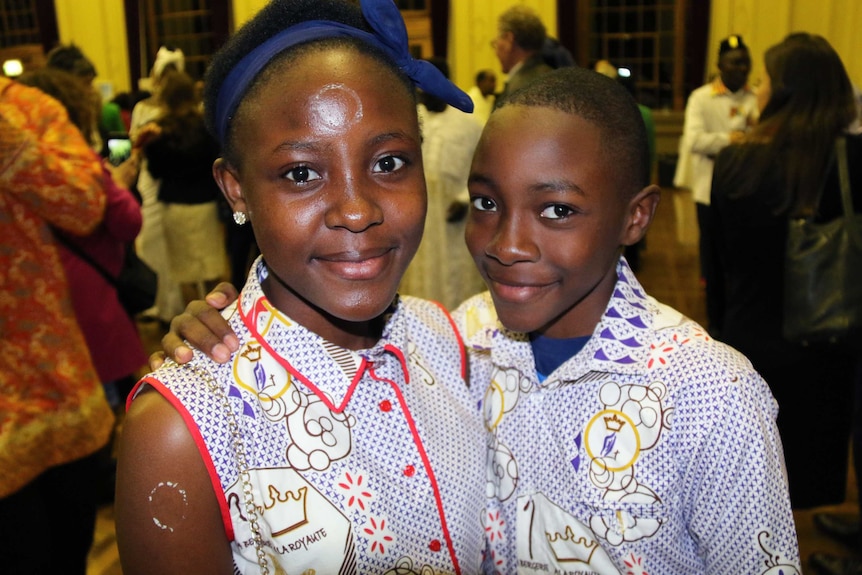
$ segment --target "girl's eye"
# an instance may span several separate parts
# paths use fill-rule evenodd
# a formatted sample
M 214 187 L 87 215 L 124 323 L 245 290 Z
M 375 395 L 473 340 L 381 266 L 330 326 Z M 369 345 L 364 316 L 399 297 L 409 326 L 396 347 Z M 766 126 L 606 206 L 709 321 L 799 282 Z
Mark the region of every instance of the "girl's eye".
M 406 163 L 404 159 L 394 156 L 387 156 L 382 158 L 376 163 L 373 171 L 376 173 L 380 172 L 385 173 L 390 173 L 402 168 Z
M 306 166 L 301 166 L 290 169 L 285 175 L 286 179 L 299 183 L 305 183 L 316 180 L 321 179 L 320 174 Z
M 486 197 L 477 197 L 472 199 L 472 205 L 476 210 L 481 211 L 496 211 L 496 205 L 494 201 Z
M 573 209 L 567 206 L 559 204 L 553 204 L 543 209 L 540 215 L 544 218 L 551 219 L 562 219 L 574 213 Z

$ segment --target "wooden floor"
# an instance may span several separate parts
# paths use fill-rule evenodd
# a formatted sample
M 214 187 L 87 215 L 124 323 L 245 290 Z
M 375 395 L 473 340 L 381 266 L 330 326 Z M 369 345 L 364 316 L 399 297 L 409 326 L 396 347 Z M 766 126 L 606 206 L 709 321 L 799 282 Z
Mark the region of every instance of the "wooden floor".
M 705 305 L 703 291 L 699 281 L 697 257 L 697 232 L 694 206 L 688 193 L 670 190 L 665 192 L 654 223 L 648 235 L 638 275 L 647 291 L 658 299 L 700 322 L 705 324 Z M 851 471 L 848 481 L 848 497 L 843 505 L 795 513 L 803 562 L 815 550 L 847 555 L 849 551 L 818 533 L 813 526 L 812 517 L 816 511 L 835 511 L 841 513 L 855 513 L 859 508 L 859 498 Z M 88 575 L 121 575 L 114 534 L 113 510 L 110 506 L 100 509 Z M 160 348 L 161 326 L 152 323 L 139 325 L 143 339 L 150 350 Z

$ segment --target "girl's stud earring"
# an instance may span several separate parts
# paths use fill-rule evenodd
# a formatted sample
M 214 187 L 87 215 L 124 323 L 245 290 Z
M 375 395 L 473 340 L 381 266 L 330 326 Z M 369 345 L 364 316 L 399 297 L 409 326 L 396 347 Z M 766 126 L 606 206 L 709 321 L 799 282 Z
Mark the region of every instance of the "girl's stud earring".
M 233 218 L 236 224 L 242 226 L 247 222 L 247 217 L 245 213 L 240 211 L 234 211 L 233 214 Z

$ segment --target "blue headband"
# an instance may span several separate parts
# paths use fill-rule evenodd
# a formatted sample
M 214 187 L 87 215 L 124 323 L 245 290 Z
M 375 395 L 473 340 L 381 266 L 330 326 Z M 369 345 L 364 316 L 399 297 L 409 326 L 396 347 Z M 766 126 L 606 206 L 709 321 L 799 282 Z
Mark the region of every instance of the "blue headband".
M 473 112 L 473 103 L 470 97 L 447 79 L 442 72 L 429 62 L 415 59 L 409 53 L 407 32 L 402 16 L 393 0 L 362 0 L 361 7 L 363 15 L 373 30 L 373 34 L 333 21 L 319 20 L 307 21 L 285 29 L 263 43 L 246 55 L 231 71 L 222 84 L 217 98 L 215 114 L 215 126 L 219 141 L 225 142 L 228 125 L 239 104 L 240 100 L 255 77 L 277 54 L 295 45 L 322 38 L 350 37 L 359 39 L 377 48 L 394 60 L 399 69 L 407 75 L 418 88 L 443 100 L 462 111 Z

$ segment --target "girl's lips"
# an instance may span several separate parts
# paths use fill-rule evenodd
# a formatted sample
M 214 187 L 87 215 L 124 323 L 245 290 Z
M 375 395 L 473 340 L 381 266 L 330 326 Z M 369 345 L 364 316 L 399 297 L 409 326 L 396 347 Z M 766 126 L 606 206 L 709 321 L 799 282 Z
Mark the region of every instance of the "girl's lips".
M 390 263 L 392 250 L 387 248 L 385 249 L 365 250 L 361 252 L 347 252 L 317 257 L 316 260 L 335 275 L 347 280 L 358 281 L 371 280 L 381 275 Z

